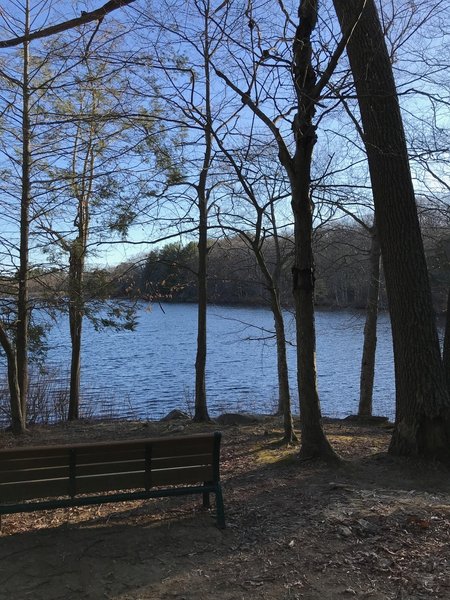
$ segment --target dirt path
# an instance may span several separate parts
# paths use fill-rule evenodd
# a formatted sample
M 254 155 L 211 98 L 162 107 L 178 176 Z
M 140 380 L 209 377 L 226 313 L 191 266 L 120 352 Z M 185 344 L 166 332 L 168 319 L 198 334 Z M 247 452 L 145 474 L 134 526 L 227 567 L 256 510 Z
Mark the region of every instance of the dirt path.
M 388 459 L 384 454 L 390 433 L 380 428 L 362 428 L 341 422 L 327 424 L 328 435 L 341 454 L 351 460 L 335 471 L 321 464 L 299 464 L 295 449 L 280 449 L 276 443 L 281 434 L 277 422 L 272 420 L 253 426 L 224 428 L 223 477 L 228 529 L 221 531 L 214 526 L 214 512 L 203 511 L 198 498 L 175 498 L 4 516 L 0 545 L 0 600 L 106 599 L 123 600 L 177 600 L 304 599 L 369 598 L 374 600 L 450 598 L 450 493 L 449 470 L 411 461 Z M 40 444 L 73 440 L 130 437 L 169 433 L 178 427 L 165 424 L 115 423 L 89 424 L 33 429 L 25 444 Z M 0 447 L 16 443 L 9 435 L 0 433 Z M 209 429 L 198 425 L 186 425 L 185 433 Z

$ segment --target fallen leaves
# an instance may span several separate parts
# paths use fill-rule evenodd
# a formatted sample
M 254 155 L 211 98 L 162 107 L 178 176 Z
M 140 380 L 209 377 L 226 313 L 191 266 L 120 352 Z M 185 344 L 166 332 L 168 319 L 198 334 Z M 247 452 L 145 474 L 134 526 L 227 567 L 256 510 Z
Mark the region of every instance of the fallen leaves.
M 354 459 L 336 470 L 319 463 L 298 463 L 295 450 L 281 448 L 274 443 L 283 436 L 278 420 L 255 426 L 225 428 L 222 467 L 227 528 L 223 533 L 214 528 L 212 515 L 199 507 L 198 499 L 185 498 L 80 508 L 4 517 L 3 534 L 0 538 L 1 583 L 14 589 L 15 597 L 25 597 L 31 589 L 35 600 L 41 600 L 53 589 L 55 598 L 66 583 L 74 600 L 90 596 L 82 590 L 90 584 L 89 577 L 79 578 L 80 562 L 95 565 L 95 579 L 107 597 L 116 600 L 144 600 L 160 598 L 238 600 L 316 600 L 354 597 L 375 600 L 419 600 L 450 598 L 450 486 L 448 474 L 398 460 L 369 456 L 371 451 L 385 451 L 389 435 L 380 428 L 362 428 L 339 423 L 326 423 L 340 454 Z M 62 430 L 45 428 L 32 443 L 52 443 L 52 430 L 58 442 L 67 433 L 82 437 L 95 436 L 95 425 Z M 115 424 L 98 428 L 99 438 L 136 436 L 137 424 Z M 33 580 L 26 568 L 33 564 Z M 19 579 L 17 557 L 21 563 Z M 48 589 L 38 586 L 45 581 Z

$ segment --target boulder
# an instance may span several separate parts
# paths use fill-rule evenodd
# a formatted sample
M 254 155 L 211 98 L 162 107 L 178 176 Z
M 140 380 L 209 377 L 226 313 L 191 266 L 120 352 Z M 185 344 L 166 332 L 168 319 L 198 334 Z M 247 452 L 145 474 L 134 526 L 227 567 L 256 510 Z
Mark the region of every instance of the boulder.
M 160 421 L 164 421 L 181 420 L 181 419 L 186 420 L 190 419 L 189 415 L 178 409 L 173 409 L 175 410 L 170 411 L 167 415 L 160 419 Z

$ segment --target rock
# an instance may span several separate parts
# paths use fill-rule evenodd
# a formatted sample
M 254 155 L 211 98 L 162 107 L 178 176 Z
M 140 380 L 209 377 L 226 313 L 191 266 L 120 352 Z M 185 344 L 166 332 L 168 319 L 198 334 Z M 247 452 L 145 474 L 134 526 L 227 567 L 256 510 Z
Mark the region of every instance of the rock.
M 222 425 L 243 425 L 259 423 L 263 422 L 265 418 L 263 416 L 246 413 L 225 413 L 216 418 L 216 422 Z
M 379 561 L 379 565 L 381 569 L 387 569 L 391 567 L 393 563 L 393 561 L 389 559 L 382 559 Z
M 185 427 L 182 425 L 172 424 L 174 425 L 169 425 L 168 430 L 171 432 L 176 433 L 180 433 L 184 431 L 185 431 Z
M 176 409 L 170 411 L 167 415 L 160 419 L 160 421 L 168 421 L 182 419 L 187 420 L 190 418 L 187 414 L 180 410 Z
M 361 531 L 363 532 L 370 533 L 375 533 L 378 531 L 378 527 L 374 524 L 364 519 L 359 519 L 357 522 Z
M 367 416 L 363 417 L 358 415 L 350 415 L 342 419 L 347 422 L 352 422 L 359 425 L 365 425 L 369 426 L 374 425 L 383 425 L 388 423 L 389 421 L 387 416 Z
M 353 535 L 353 533 L 351 529 L 349 527 L 345 526 L 340 526 L 338 529 L 339 534 L 343 536 L 344 537 L 349 537 Z

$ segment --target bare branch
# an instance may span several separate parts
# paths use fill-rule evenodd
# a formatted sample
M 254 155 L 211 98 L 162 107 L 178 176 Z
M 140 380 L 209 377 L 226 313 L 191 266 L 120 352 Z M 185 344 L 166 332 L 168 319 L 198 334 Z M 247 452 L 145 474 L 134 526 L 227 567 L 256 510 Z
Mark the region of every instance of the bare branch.
M 83 10 L 80 16 L 61 23 L 32 32 L 28 35 L 13 38 L 6 40 L 0 41 L 0 48 L 5 48 L 17 46 L 25 42 L 50 36 L 94 21 L 102 21 L 106 15 L 118 9 L 133 3 L 136 0 L 111 0 L 99 8 L 86 13 Z
M 250 97 L 249 94 L 244 92 L 240 89 L 223 73 L 215 67 L 213 67 L 216 74 L 220 78 L 240 97 L 243 104 L 249 107 L 252 112 L 261 119 L 261 120 L 270 130 L 274 136 L 278 146 L 280 161 L 290 174 L 292 171 L 292 158 L 279 130 L 272 120 L 260 109 Z
M 327 85 L 335 70 L 339 60 L 343 53 L 360 19 L 367 0 L 362 0 L 361 6 L 352 24 L 343 35 L 336 47 L 325 70 L 312 91 L 311 95 L 313 100 L 317 100 L 325 86 Z

